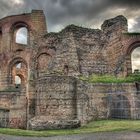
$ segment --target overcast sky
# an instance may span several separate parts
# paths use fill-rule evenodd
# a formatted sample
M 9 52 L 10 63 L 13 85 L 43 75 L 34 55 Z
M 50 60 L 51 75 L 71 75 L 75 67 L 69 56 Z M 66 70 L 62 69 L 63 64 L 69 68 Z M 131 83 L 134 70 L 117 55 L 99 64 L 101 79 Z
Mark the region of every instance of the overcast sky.
M 128 20 L 128 27 L 130 32 L 140 32 L 140 0 L 0 0 L 0 18 L 10 15 L 25 13 L 29 13 L 33 9 L 44 10 L 46 17 L 48 29 L 48 32 L 57 32 L 64 28 L 66 26 L 70 24 L 74 24 L 79 25 L 84 27 L 95 28 L 100 28 L 101 25 L 105 19 L 108 19 L 114 17 L 118 15 L 124 15 Z M 134 51 L 134 52 L 132 56 L 133 66 L 133 70 L 138 68 L 139 70 L 140 68 L 140 64 L 138 60 L 138 57 L 140 61 L 140 48 L 139 48 Z M 25 39 L 25 33 L 21 34 L 18 39 L 24 43 L 28 41 Z
M 118 15 L 123 15 L 127 17 L 129 22 L 129 31 L 140 31 L 140 0 L 0 0 L 0 18 L 7 16 L 7 15 L 25 13 L 29 12 L 33 9 L 43 9 L 46 16 L 48 28 L 48 31 L 51 32 L 51 31 L 55 32 L 59 31 L 67 25 L 70 24 L 74 24 L 86 27 L 95 28 L 100 28 L 100 26 L 103 22 L 106 19 L 117 16 Z

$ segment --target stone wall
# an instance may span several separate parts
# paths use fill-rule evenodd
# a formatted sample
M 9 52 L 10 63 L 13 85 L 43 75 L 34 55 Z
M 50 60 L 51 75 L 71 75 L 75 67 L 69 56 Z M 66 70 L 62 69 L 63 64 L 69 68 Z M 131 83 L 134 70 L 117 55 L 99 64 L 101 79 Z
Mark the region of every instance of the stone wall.
M 105 45 L 106 47 L 106 40 L 103 35 L 102 31 L 98 29 L 97 30 L 84 28 L 73 25 L 69 25 L 71 26 L 68 26 L 63 30 L 59 33 L 49 33 L 45 35 L 44 44 L 45 45 L 46 44 L 48 48 L 54 47 L 55 48 L 55 52 L 49 64 L 48 71 L 52 71 L 71 76 L 75 76 L 81 74 L 86 75 L 90 75 L 94 73 L 99 74 L 107 73 L 107 63 Z M 65 66 L 67 66 L 67 71 L 65 74 Z M 38 49 L 40 49 L 44 46 L 40 46 L 40 48 Z M 39 40 L 39 44 L 41 43 Z
M 139 119 L 137 104 L 139 103 L 139 99 L 137 93 L 136 85 L 134 84 L 106 84 L 100 83 L 96 84 L 92 84 L 81 81 L 78 81 L 77 88 L 77 117 L 81 122 L 83 124 L 87 123 L 89 121 L 98 119 L 117 118 L 124 118 Z
M 36 115 L 47 115 L 47 117 L 49 117 L 53 119 L 65 119 L 63 120 L 71 119 L 75 119 L 76 117 L 76 81 L 73 77 L 53 76 L 48 76 L 44 77 L 41 77 L 41 78 L 37 80 L 36 93 L 37 91 L 36 100 L 37 100 L 36 105 Z
M 0 127 L 21 128 L 27 128 L 26 125 L 30 129 L 37 130 L 50 129 L 71 128 L 80 127 L 78 126 L 83 125 L 92 120 L 103 119 L 115 118 L 119 118 L 140 119 L 140 108 L 139 110 L 140 96 L 138 91 L 139 87 L 135 83 L 131 83 L 127 84 L 126 83 L 120 84 L 109 84 L 97 83 L 99 84 L 88 83 L 77 79 L 77 78 L 69 76 L 62 76 L 51 75 L 47 76 L 41 77 L 36 81 L 36 86 L 34 98 L 30 98 L 30 100 L 27 100 L 25 90 L 21 91 L 1 91 L 0 96 Z
M 77 116 L 76 111 L 77 113 L 76 102 L 76 79 L 73 77 L 63 76 L 59 76 L 53 75 L 55 76 L 45 76 L 38 79 L 36 85 L 36 102 L 35 106 L 36 110 L 35 113 L 35 117 L 29 121 L 29 125 L 31 129 L 39 130 L 46 129 L 50 129 L 67 128 L 78 127 L 80 122 L 77 120 Z
M 123 65 L 124 61 L 123 49 L 122 40 L 123 40 L 122 37 L 123 33 L 127 32 L 128 31 L 127 24 L 127 19 L 125 17 L 121 16 L 117 16 L 117 17 L 107 20 L 105 20 L 101 27 L 103 31 L 103 33 L 107 41 L 106 52 L 107 55 L 106 55 L 108 63 L 108 73 L 112 73 L 112 74 L 116 75 L 122 72 L 121 66 Z
M 27 120 L 27 111 L 26 113 L 27 109 L 27 100 L 25 95 L 25 91 L 19 92 L 21 91 L 0 91 L 0 127 L 18 128 L 24 129 L 26 128 Z
M 118 76 L 126 76 L 127 66 L 125 66 L 126 60 L 126 55 L 125 51 L 128 47 L 123 44 L 124 40 L 126 40 L 124 37 L 124 33 L 127 33 L 128 29 L 127 28 L 127 19 L 123 16 L 117 16 L 117 17 L 104 21 L 104 22 L 101 27 L 101 30 L 97 29 L 91 29 L 80 27 L 74 25 L 70 25 L 68 26 L 60 32 L 58 33 L 48 33 L 45 35 L 43 40 L 39 40 L 37 46 L 39 46 L 38 49 L 40 49 L 45 46 L 49 48 L 54 48 L 55 52 L 52 56 L 52 58 L 49 64 L 48 71 L 61 72 L 59 73 L 67 74 L 72 76 L 81 74 L 87 76 L 93 74 L 107 74 L 105 73 L 112 74 Z M 67 66 L 67 73 L 64 73 L 65 66 Z
M 1 127 L 22 128 L 39 129 L 50 129 L 79 127 L 80 123 L 84 124 L 91 120 L 111 118 L 125 118 L 140 119 L 140 100 L 140 96 L 138 90 L 138 85 L 133 84 L 91 84 L 78 80 L 78 75 L 89 76 L 93 74 L 108 74 L 118 76 L 126 76 L 132 73 L 131 62 L 131 54 L 134 49 L 140 46 L 140 34 L 134 35 L 127 32 L 127 19 L 123 16 L 119 16 L 107 20 L 102 24 L 101 29 L 91 29 L 70 25 L 58 33 L 47 33 L 45 16 L 42 10 L 32 10 L 32 12 L 13 16 L 6 17 L 0 20 L 0 90 L 3 92 L 0 92 L 0 119 L 1 117 L 0 125 Z M 17 31 L 20 27 L 26 27 L 28 32 L 27 44 L 25 45 L 15 42 L 15 38 Z M 21 84 L 17 86 L 15 82 L 15 76 L 19 76 L 21 80 Z M 6 91 L 11 88 L 17 91 L 18 87 L 18 92 Z M 16 68 L 18 64 L 22 64 L 20 68 Z M 3 125 L 1 122 L 4 120 Z
M 138 104 L 140 103 L 139 96 L 135 83 L 112 84 L 108 84 L 98 83 L 97 84 L 89 83 L 79 80 L 73 77 L 63 76 L 58 76 L 54 75 L 52 76 L 47 76 L 41 77 L 36 81 L 37 87 L 36 92 L 35 115 L 29 122 L 30 129 L 38 130 L 47 129 L 69 128 L 69 126 L 74 127 L 81 125 L 83 125 L 92 120 L 103 119 L 115 118 L 130 119 L 140 119 L 140 112 Z

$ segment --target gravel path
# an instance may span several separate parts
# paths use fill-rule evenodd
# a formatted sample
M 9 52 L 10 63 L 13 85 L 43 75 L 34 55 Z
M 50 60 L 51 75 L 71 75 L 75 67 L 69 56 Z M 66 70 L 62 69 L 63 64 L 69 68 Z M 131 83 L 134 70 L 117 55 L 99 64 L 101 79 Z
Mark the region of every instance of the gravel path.
M 88 134 L 78 135 L 64 136 L 48 137 L 45 138 L 41 137 L 43 138 L 31 137 L 33 138 L 29 137 L 21 137 L 11 136 L 1 135 L 0 133 L 0 140 L 140 140 L 140 133 L 134 132 L 113 132 L 115 133 L 111 132 L 107 132 L 105 133 L 98 133 Z

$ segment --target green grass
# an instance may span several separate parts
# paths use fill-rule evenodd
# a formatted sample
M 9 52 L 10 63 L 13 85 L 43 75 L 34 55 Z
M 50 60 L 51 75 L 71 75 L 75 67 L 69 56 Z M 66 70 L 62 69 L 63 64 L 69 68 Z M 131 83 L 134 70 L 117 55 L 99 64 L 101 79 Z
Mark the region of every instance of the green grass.
M 140 32 L 129 32 L 127 33 L 123 33 L 126 35 L 140 35 Z
M 86 81 L 90 83 L 129 83 L 136 82 L 140 82 L 140 74 L 133 74 L 127 77 L 123 77 L 119 78 L 111 75 L 94 75 L 96 74 L 92 75 L 88 77 L 84 77 L 82 76 L 78 78 L 81 80 Z
M 101 120 L 99 121 L 94 121 L 82 127 L 76 129 L 62 130 L 54 130 L 38 131 L 24 130 L 16 129 L 12 129 L 0 128 L 0 133 L 3 134 L 11 135 L 22 136 L 44 137 L 60 135 L 64 135 L 79 134 L 91 133 L 104 132 L 108 132 L 125 131 L 139 131 L 140 129 L 140 121 L 138 120 Z

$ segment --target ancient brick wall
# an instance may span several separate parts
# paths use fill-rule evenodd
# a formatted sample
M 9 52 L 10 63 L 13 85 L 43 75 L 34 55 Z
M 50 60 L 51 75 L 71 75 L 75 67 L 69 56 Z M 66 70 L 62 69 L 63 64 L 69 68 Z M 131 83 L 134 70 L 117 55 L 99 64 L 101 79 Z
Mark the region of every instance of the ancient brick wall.
M 1 88 L 4 88 L 10 85 L 8 80 L 10 76 L 11 77 L 9 69 L 11 69 L 9 66 L 12 62 L 13 61 L 21 59 L 27 64 L 28 70 L 31 69 L 30 60 L 32 55 L 31 53 L 33 50 L 34 44 L 34 40 L 37 40 L 45 31 L 46 33 L 46 26 L 45 17 L 42 11 L 37 10 L 33 10 L 32 13 L 27 13 L 25 14 L 12 16 L 6 17 L 0 20 L 0 38 L 1 42 L 0 53 L 0 61 L 1 69 L 0 67 L 1 75 Z M 27 38 L 27 44 L 24 44 L 26 45 L 16 43 L 16 39 L 15 36 L 18 29 L 22 28 L 23 27 L 27 28 L 28 35 Z M 19 61 L 15 63 L 18 63 L 22 61 Z M 28 76 L 27 74 L 27 80 L 28 78 L 29 74 Z
M 50 76 L 46 77 L 42 77 L 37 80 L 36 91 L 36 115 L 45 115 L 49 118 L 54 119 L 65 119 L 63 120 L 71 119 L 75 119 L 76 117 L 76 80 L 72 77 L 54 76 Z
M 63 31 L 59 33 L 50 33 L 46 34 L 44 39 L 40 41 L 39 42 L 40 45 L 41 41 L 43 42 L 39 49 L 40 50 L 45 47 L 47 48 L 45 49 L 49 51 L 45 51 L 51 56 L 49 63 L 48 62 L 48 67 L 46 71 L 46 74 L 51 74 L 56 73 L 59 75 L 79 75 L 79 62 L 77 52 L 77 50 L 74 38 L 72 32 L 68 32 L 64 30 L 65 31 Z
M 128 31 L 127 26 L 127 20 L 126 18 L 122 16 L 119 16 L 105 21 L 104 22 L 101 27 L 103 31 L 105 37 L 107 41 L 106 51 L 106 55 L 108 63 L 108 73 L 114 74 L 116 75 L 120 73 L 122 71 L 121 66 L 123 63 L 124 59 L 123 50 L 122 39 L 122 35 L 123 33 Z
M 73 28 L 72 26 L 70 31 L 73 31 L 73 34 L 76 46 L 79 63 L 79 70 L 81 74 L 86 75 L 90 75 L 94 73 L 95 74 L 102 74 L 107 73 L 107 63 L 105 49 L 106 41 L 101 30 L 97 29 L 92 30 L 90 29 L 74 27 Z
M 0 75 L 0 91 L 1 109 L 1 119 L 3 115 L 4 116 L 7 116 L 7 122 L 5 119 L 5 126 L 0 126 L 2 127 L 21 128 L 26 128 L 28 119 L 32 117 L 34 113 L 33 109 L 30 108 L 34 106 L 34 85 L 32 84 L 29 85 L 30 80 L 33 80 L 31 75 L 32 65 L 32 55 L 34 48 L 35 40 L 36 40 L 42 36 L 42 34 L 47 33 L 45 17 L 43 11 L 37 10 L 32 10 L 32 12 L 19 15 L 15 15 L 7 17 L 4 18 L 0 20 Z M 16 42 L 16 34 L 18 30 L 23 27 L 27 29 L 27 44 L 21 44 Z M 15 76 L 18 76 L 21 80 L 21 84 L 17 85 L 15 80 Z M 17 91 L 19 92 L 11 92 L 11 89 L 15 91 L 19 90 Z M 4 107 L 5 103 L 8 106 Z
M 75 126 L 79 126 L 79 121 L 81 125 L 83 125 L 92 120 L 103 119 L 115 118 L 130 119 L 140 119 L 139 105 L 140 100 L 137 87 L 136 87 L 135 83 L 131 83 L 127 84 L 126 83 L 118 84 L 107 84 L 99 83 L 95 84 L 84 82 L 72 77 L 64 76 L 45 76 L 47 77 L 42 77 L 37 80 L 35 107 L 35 115 L 29 122 L 29 128 L 35 130 L 50 129 L 67 128 Z M 69 121 L 69 126 L 68 124 Z
M 35 115 L 30 121 L 29 119 L 29 128 L 35 130 L 52 129 L 67 128 L 71 128 L 80 126 L 80 122 L 81 121 L 77 120 L 77 109 L 76 104 L 77 100 L 76 91 L 76 80 L 74 77 L 64 76 L 59 76 L 56 75 L 52 76 L 48 76 L 40 77 L 36 82 L 36 86 Z
M 137 90 L 135 84 L 106 84 L 100 83 L 96 84 L 92 84 L 80 81 L 78 81 L 77 88 L 77 118 L 82 122 L 80 123 L 84 124 L 92 120 L 100 119 L 117 118 L 124 118 L 139 119 L 139 110 L 138 103 L 140 102 L 139 97 L 138 93 L 137 95 Z
M 25 91 L 12 91 L 12 89 L 9 89 L 9 91 L 0 91 L 0 127 L 18 128 L 26 129 L 24 128 L 26 128 L 27 120 L 27 100 L 25 95 Z
M 54 48 L 55 52 L 49 64 L 48 70 L 64 74 L 65 68 L 66 65 L 67 69 L 67 74 L 70 75 L 77 75 L 81 74 L 84 75 L 99 74 L 103 74 L 107 73 L 115 75 L 123 75 L 125 69 L 122 69 L 123 66 L 125 61 L 124 51 L 124 47 L 123 43 L 124 39 L 123 34 L 127 32 L 127 20 L 124 16 L 119 16 L 112 19 L 106 20 L 102 25 L 101 30 L 97 29 L 92 29 L 84 28 L 73 25 L 68 26 L 60 32 L 58 33 L 49 33 L 44 36 L 44 39 L 39 41 L 38 44 L 39 48 L 44 47 L 46 44 L 46 47 L 50 48 Z
M 139 34 L 131 33 L 125 33 L 125 35 L 124 33 L 122 37 L 123 39 L 122 38 L 123 52 L 122 50 L 124 57 L 123 61 L 124 59 L 124 66 L 123 64 L 124 74 L 125 76 L 130 75 L 132 72 L 132 64 L 131 55 L 134 49 L 135 49 L 140 46 L 140 36 Z
M 131 59 L 131 54 L 134 49 L 140 46 L 140 36 L 127 33 L 127 20 L 124 16 L 119 16 L 105 21 L 101 26 L 101 30 L 97 29 L 91 29 L 79 27 L 74 25 L 70 25 L 58 33 L 47 33 L 46 22 L 45 16 L 41 10 L 34 10 L 30 13 L 6 17 L 0 20 L 0 91 L 0 118 L 1 116 L 0 127 L 23 128 L 37 129 L 70 128 L 77 127 L 89 121 L 101 118 L 110 118 L 114 117 L 119 118 L 127 118 L 140 119 L 139 103 L 140 98 L 135 84 L 91 84 L 78 80 L 79 75 L 89 76 L 93 74 L 111 74 L 117 76 L 126 76 L 132 72 Z M 27 30 L 27 44 L 20 44 L 16 42 L 16 33 L 21 27 L 25 27 Z M 19 85 L 15 83 L 15 76 L 18 76 L 21 80 L 21 84 Z M 7 89 L 11 89 L 18 90 L 18 92 L 7 91 Z M 3 119 L 5 123 L 1 124 Z
M 79 27 L 72 25 L 70 25 L 63 30 L 59 33 L 50 33 L 46 34 L 44 39 L 40 41 L 39 40 L 38 47 L 40 43 L 41 44 L 43 45 L 38 49 L 40 49 L 46 45 L 46 48 L 53 48 L 54 50 L 54 54 L 53 54 L 49 64 L 48 65 L 48 72 L 45 73 L 55 73 L 68 75 L 73 76 L 79 75 L 81 74 L 86 75 L 90 75 L 94 73 L 103 74 L 108 72 L 107 67 L 106 52 L 105 48 L 106 42 L 105 38 L 103 38 L 103 34 L 101 30 L 95 30 Z

